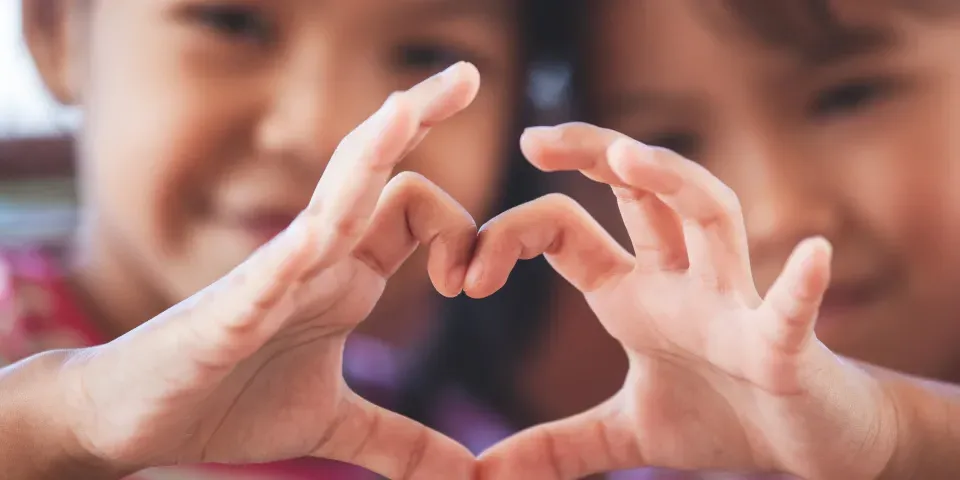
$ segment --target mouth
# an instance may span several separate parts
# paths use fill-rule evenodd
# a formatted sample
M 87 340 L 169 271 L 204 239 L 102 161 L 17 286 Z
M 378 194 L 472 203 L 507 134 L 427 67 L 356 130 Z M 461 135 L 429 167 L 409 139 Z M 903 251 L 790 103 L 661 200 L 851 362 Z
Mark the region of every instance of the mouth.
M 856 281 L 844 281 L 833 284 L 827 291 L 823 299 L 817 325 L 841 322 L 846 318 L 876 306 L 891 296 L 896 284 L 894 275 L 883 275 L 874 278 Z
M 222 223 L 228 229 L 237 231 L 250 238 L 258 245 L 267 243 L 286 229 L 297 217 L 300 211 L 284 210 L 255 210 L 238 214 L 225 216 Z

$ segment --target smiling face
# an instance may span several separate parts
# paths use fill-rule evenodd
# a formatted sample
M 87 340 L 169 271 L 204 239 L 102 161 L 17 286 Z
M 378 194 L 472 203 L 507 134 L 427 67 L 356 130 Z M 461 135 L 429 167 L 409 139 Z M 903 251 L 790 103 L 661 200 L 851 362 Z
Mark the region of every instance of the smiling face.
M 83 196 L 87 206 L 94 209 L 83 225 L 92 242 L 123 275 L 143 280 L 141 287 L 155 290 L 163 303 L 176 302 L 217 279 L 287 225 L 307 202 L 338 142 L 381 104 L 391 92 L 404 89 L 460 59 L 474 62 L 482 73 L 482 87 L 474 104 L 451 121 L 440 124 L 400 167 L 424 174 L 463 204 L 480 221 L 488 214 L 504 172 L 508 133 L 512 130 L 520 76 L 515 2 L 507 0 L 367 0 L 324 2 L 309 0 L 138 0 L 121 2 L 95 2 L 83 12 L 83 33 L 72 37 L 69 59 L 58 74 L 85 114 L 81 139 Z M 411 290 L 427 286 L 422 262 L 413 262 L 391 286 Z
M 757 11 L 758 25 L 744 24 L 744 16 L 719 7 L 724 2 L 605 0 L 595 6 L 586 72 L 593 120 L 652 144 L 668 147 L 704 165 L 739 194 L 747 225 L 755 277 L 763 292 L 773 281 L 793 247 L 806 236 L 825 235 L 835 246 L 834 278 L 816 330 L 822 341 L 839 352 L 916 373 L 948 378 L 960 373 L 960 295 L 955 294 L 960 275 L 960 197 L 956 193 L 960 175 L 960 60 L 955 47 L 960 44 L 960 2 L 917 2 L 917 6 L 829 2 L 839 22 L 819 31 L 798 8 L 813 2 L 792 1 L 775 8 L 765 2 L 736 1 L 743 8 L 785 10 L 782 25 L 769 22 Z

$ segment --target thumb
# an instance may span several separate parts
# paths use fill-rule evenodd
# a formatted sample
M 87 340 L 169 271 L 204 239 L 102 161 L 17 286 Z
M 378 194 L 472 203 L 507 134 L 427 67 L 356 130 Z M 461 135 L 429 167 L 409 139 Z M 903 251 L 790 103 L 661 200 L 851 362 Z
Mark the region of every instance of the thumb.
M 760 308 L 772 318 L 762 324 L 768 339 L 778 348 L 788 353 L 798 352 L 806 345 L 813 332 L 820 305 L 830 281 L 830 265 L 832 254 L 832 248 L 829 242 L 821 236 L 802 241 L 793 252 L 781 274 L 770 289 Z
M 311 455 L 359 466 L 390 479 L 403 480 L 409 479 L 426 480 L 473 480 L 475 471 L 475 457 L 469 450 L 451 439 L 408 418 L 375 405 L 349 390 L 337 415 L 329 425 Z
M 517 434 L 491 448 L 480 457 L 479 479 L 514 480 L 530 479 L 571 480 L 598 473 L 645 467 L 636 436 L 631 430 L 632 423 L 623 417 L 619 395 L 592 409 L 566 419 L 533 427 Z

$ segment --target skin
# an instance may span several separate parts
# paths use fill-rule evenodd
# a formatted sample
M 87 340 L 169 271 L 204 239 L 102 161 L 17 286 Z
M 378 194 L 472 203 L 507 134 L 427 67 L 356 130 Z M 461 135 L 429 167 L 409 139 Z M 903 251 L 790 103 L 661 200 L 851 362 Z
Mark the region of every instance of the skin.
M 421 243 L 430 251 L 428 270 L 437 290 L 450 297 L 460 292 L 476 234 L 475 223 L 462 206 L 424 177 L 409 173 L 390 178 L 402 156 L 421 141 L 431 126 L 463 110 L 476 97 L 480 79 L 475 66 L 462 64 L 388 100 L 381 110 L 343 140 L 310 201 L 291 226 L 224 277 L 135 330 L 103 346 L 73 352 L 63 359 L 63 407 L 71 411 L 66 426 L 77 444 L 64 449 L 89 465 L 108 466 L 111 473 L 95 472 L 82 478 L 112 477 L 118 472 L 132 473 L 147 467 L 199 463 L 259 463 L 312 455 L 352 463 L 391 478 L 468 478 L 475 460 L 466 448 L 404 417 L 375 406 L 352 392 L 342 379 L 342 354 L 346 337 L 372 310 L 390 277 Z M 27 461 L 14 478 L 31 478 Z
M 896 455 L 901 419 L 891 393 L 868 371 L 831 353 L 812 332 L 830 277 L 831 246 L 822 236 L 806 240 L 795 249 L 784 270 L 764 298 L 756 290 L 747 253 L 747 237 L 737 196 L 701 166 L 663 149 L 650 148 L 619 133 L 581 123 L 528 131 L 521 141 L 526 157 L 545 171 L 579 170 L 592 179 L 613 186 L 635 255 L 628 253 L 577 204 L 563 197 L 547 197 L 508 211 L 482 227 L 477 250 L 466 278 L 466 293 L 480 298 L 501 287 L 515 260 L 544 254 L 553 267 L 581 293 L 609 334 L 620 343 L 630 363 L 621 389 L 604 403 L 580 415 L 528 429 L 482 455 L 482 476 L 499 479 L 542 478 L 572 479 L 599 472 L 642 467 L 788 473 L 804 478 L 876 478 L 884 473 Z
M 506 141 L 518 97 L 519 64 L 513 3 L 427 0 L 333 2 L 240 0 L 226 3 L 201 0 L 110 2 L 43 0 L 24 3 L 24 32 L 45 82 L 60 101 L 78 106 L 85 115 L 80 140 L 81 191 L 85 213 L 74 264 L 75 283 L 108 334 L 117 337 L 221 277 L 289 224 L 306 203 L 341 139 L 366 117 L 393 91 L 405 89 L 458 60 L 473 60 L 486 79 L 473 104 L 450 121 L 443 124 L 406 157 L 402 169 L 426 175 L 480 220 L 487 217 L 504 172 Z M 362 331 L 405 346 L 417 338 L 431 312 L 423 254 L 400 271 Z
M 955 131 L 960 119 L 960 58 L 955 54 L 960 37 L 960 18 L 945 1 L 947 13 L 927 16 L 901 6 L 832 2 L 841 19 L 851 24 L 871 26 L 892 34 L 893 42 L 830 63 L 806 62 L 793 51 L 778 50 L 757 40 L 717 9 L 692 1 L 671 2 L 604 0 L 591 9 L 585 59 L 586 97 L 592 121 L 653 145 L 668 147 L 698 162 L 736 192 L 743 207 L 754 277 L 761 292 L 767 291 L 795 245 L 804 238 L 821 234 L 834 245 L 834 279 L 817 325 L 818 336 L 834 351 L 893 369 L 948 381 L 960 381 L 960 324 L 955 317 L 960 301 L 953 288 L 960 279 L 960 203 L 955 186 L 960 179 L 960 146 Z M 560 418 L 585 409 L 614 392 L 627 365 L 607 333 L 586 318 L 585 306 L 573 295 L 561 295 L 552 335 L 526 368 L 521 385 L 530 400 L 540 406 L 546 419 Z M 600 185 L 577 183 L 570 191 L 623 245 L 630 245 L 613 200 Z
M 555 195 L 505 215 L 486 228 L 465 283 L 472 296 L 488 295 L 504 281 L 513 261 L 546 252 L 561 274 L 583 292 L 608 331 L 622 343 L 632 364 L 622 392 L 595 412 L 521 434 L 486 455 L 481 466 L 491 478 L 537 473 L 566 479 L 606 469 L 648 465 L 694 468 L 780 469 L 815 476 L 867 477 L 884 471 L 897 447 L 896 411 L 873 377 L 826 351 L 810 332 L 827 279 L 829 249 L 823 241 L 804 244 L 781 281 L 762 302 L 751 277 L 741 219 L 728 189 L 687 161 L 658 152 L 650 162 L 650 151 L 609 132 L 588 130 L 551 146 L 551 135 L 527 137 L 526 154 L 544 170 L 582 169 L 592 177 L 617 186 L 625 205 L 623 214 L 640 257 L 634 258 L 618 247 L 575 204 Z M 390 170 L 425 128 L 469 104 L 472 73 L 461 73 L 459 89 L 443 90 L 436 85 L 410 97 L 411 106 L 393 112 L 397 136 L 372 134 L 374 121 L 346 140 L 326 182 L 321 181 L 308 208 L 293 227 L 221 281 L 144 326 L 102 348 L 71 352 L 63 374 L 72 436 L 81 440 L 76 451 L 118 468 L 130 468 L 175 461 L 261 461 L 310 454 L 355 462 L 391 477 L 422 474 L 425 478 L 469 477 L 473 463 L 460 448 L 418 426 L 361 401 L 341 385 L 339 354 L 345 335 L 372 309 L 387 277 L 418 242 L 433 239 L 440 267 L 431 268 L 437 288 L 448 295 L 459 291 L 472 225 L 457 209 L 426 181 L 401 177 L 380 195 Z M 435 221 L 398 244 L 406 232 L 391 222 L 398 212 Z M 691 302 L 664 302 L 671 294 L 706 299 L 690 311 L 673 311 L 667 307 Z M 265 395 L 256 388 L 275 382 L 299 386 Z M 144 396 L 120 401 L 113 394 L 119 384 Z M 173 343 L 187 353 L 176 363 L 161 354 Z M 423 198 L 434 199 L 431 215 L 417 215 Z M 333 286 L 351 277 L 353 298 Z M 419 95 L 431 94 L 451 103 L 442 109 Z M 770 414 L 749 422 L 740 421 L 758 409 Z M 305 418 L 321 429 L 298 433 Z M 667 382 L 699 394 L 677 395 Z M 832 400 L 840 385 L 845 387 L 842 405 Z M 298 413 L 278 423 L 276 411 Z M 227 412 L 215 423 L 204 412 Z M 675 434 L 675 443 L 647 442 Z M 703 416 L 698 423 L 681 413 L 693 411 Z M 675 216 L 688 220 L 689 229 L 680 230 Z M 718 437 L 703 438 L 704 425 Z M 411 450 L 398 456 L 398 444 Z M 117 422 L 132 427 L 118 432 Z M 183 445 L 182 438 L 202 439 Z M 140 356 L 141 362 L 118 362 Z
M 478 92 L 477 69 L 461 64 L 397 96 L 343 140 L 309 203 L 291 226 L 225 277 L 123 337 L 98 347 L 48 353 L 0 370 L 0 386 L 19 393 L 0 397 L 0 430 L 7 441 L 0 443 L 0 463 L 11 478 L 114 478 L 150 466 L 200 462 L 265 462 L 309 454 L 358 464 L 390 478 L 572 479 L 598 472 L 644 466 L 786 472 L 805 478 L 931 478 L 956 474 L 957 392 L 860 366 L 831 353 L 816 337 L 813 326 L 830 279 L 831 246 L 821 236 L 801 243 L 764 299 L 753 281 L 742 212 L 735 193 L 700 166 L 669 151 L 647 147 L 619 133 L 582 124 L 527 131 L 520 143 L 531 163 L 546 171 L 577 170 L 614 188 L 636 256 L 625 251 L 570 197 L 552 194 L 501 214 L 478 231 L 464 208 L 423 177 L 408 173 L 389 180 L 398 162 L 432 126 L 464 108 Z M 430 247 L 429 277 L 441 293 L 486 297 L 503 286 L 516 261 L 544 254 L 556 271 L 582 293 L 604 327 L 622 346 L 631 364 L 620 391 L 601 405 L 580 415 L 527 430 L 494 447 L 477 460 L 460 445 L 405 418 L 372 405 L 351 392 L 340 375 L 345 337 L 372 310 L 390 276 L 420 243 Z
M 805 237 L 822 234 L 835 246 L 834 279 L 818 320 L 817 335 L 834 351 L 886 367 L 933 378 L 960 381 L 960 324 L 955 318 L 960 302 L 952 287 L 960 278 L 960 201 L 953 186 L 960 180 L 960 147 L 954 131 L 960 116 L 960 59 L 954 50 L 960 39 L 960 15 L 924 16 L 904 7 L 877 6 L 840 1 L 833 4 L 840 18 L 852 25 L 868 25 L 891 36 L 891 41 L 829 63 L 804 61 L 792 52 L 774 50 L 730 25 L 731 19 L 696 2 L 640 2 L 612 0 L 599 3 L 593 19 L 589 91 L 597 122 L 645 142 L 670 148 L 704 166 L 737 193 L 743 208 L 754 275 L 761 292 L 769 288 L 794 246 Z

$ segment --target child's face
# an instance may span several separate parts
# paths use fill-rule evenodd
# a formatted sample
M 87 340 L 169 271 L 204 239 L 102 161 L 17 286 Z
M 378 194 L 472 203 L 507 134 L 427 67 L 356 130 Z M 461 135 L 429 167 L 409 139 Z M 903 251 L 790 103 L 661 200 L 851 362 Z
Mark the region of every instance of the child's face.
M 512 129 L 518 96 L 519 60 L 514 2 L 503 0 L 363 0 L 341 1 L 291 0 L 138 0 L 118 2 L 94 2 L 80 49 L 74 49 L 70 85 L 86 116 L 82 136 L 82 179 L 88 206 L 95 206 L 96 216 L 89 219 L 95 234 L 134 261 L 176 301 L 220 277 L 284 227 L 305 206 L 337 143 L 380 105 L 391 92 L 406 88 L 460 59 L 474 61 L 484 77 L 477 101 L 456 118 L 437 127 L 401 167 L 422 173 L 460 201 L 479 220 L 487 214 L 505 166 L 507 133 Z
M 838 2 L 840 19 L 869 31 L 847 50 L 837 45 L 830 55 L 803 60 L 800 55 L 763 45 L 714 2 L 613 0 L 597 3 L 587 72 L 595 121 L 650 143 L 670 147 L 706 166 L 739 194 L 746 219 L 756 280 L 764 290 L 771 284 L 791 250 L 804 237 L 822 233 L 836 248 L 832 288 L 826 299 L 817 329 L 819 337 L 829 346 L 845 354 L 923 374 L 942 376 L 959 373 L 960 346 L 960 194 L 960 62 L 960 19 L 949 15 L 930 17 L 909 8 Z

